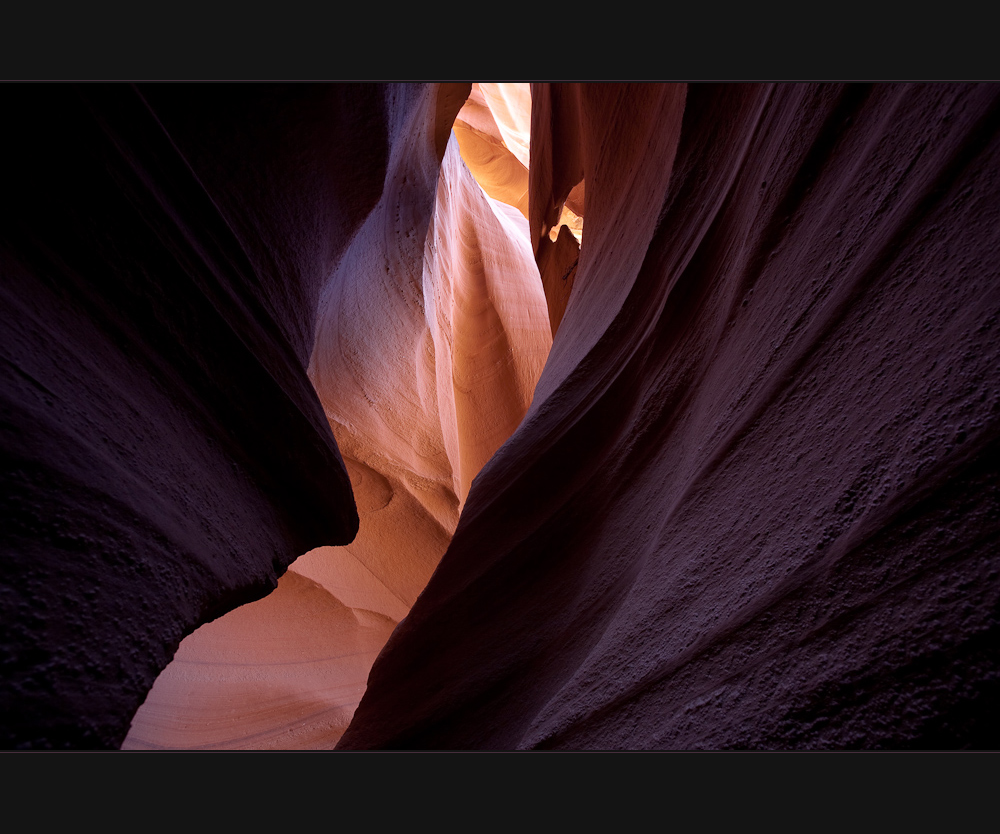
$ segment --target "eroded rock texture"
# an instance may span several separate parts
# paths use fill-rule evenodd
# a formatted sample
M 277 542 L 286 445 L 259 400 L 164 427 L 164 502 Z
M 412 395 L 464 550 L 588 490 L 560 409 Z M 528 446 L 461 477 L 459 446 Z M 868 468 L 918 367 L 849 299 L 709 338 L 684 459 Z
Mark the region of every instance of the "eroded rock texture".
M 394 627 L 409 611 L 449 543 L 473 477 L 516 427 L 526 411 L 552 342 L 545 299 L 529 239 L 527 218 L 516 208 L 517 198 L 496 185 L 506 168 L 478 168 L 478 183 L 463 160 L 457 137 L 446 138 L 459 107 L 466 118 L 472 109 L 481 133 L 463 143 L 490 140 L 491 153 L 523 171 L 526 198 L 527 170 L 504 144 L 497 122 L 518 125 L 506 101 L 525 103 L 527 84 L 517 97 L 495 95 L 496 120 L 478 90 L 463 107 L 470 85 L 433 86 L 390 89 L 387 99 L 390 153 L 382 195 L 324 285 L 319 300 L 316 337 L 309 371 L 351 476 L 360 518 L 359 536 L 346 546 L 313 550 L 294 563 L 272 596 L 234 612 L 189 636 L 136 715 L 125 748 L 203 748 L 332 747 L 340 737 L 364 691 L 369 668 Z M 526 146 L 531 106 L 520 118 Z M 508 197 L 513 205 L 488 196 L 487 191 Z M 515 148 L 517 134 L 508 126 L 506 133 Z M 301 608 L 316 612 L 310 617 L 295 613 Z
M 6 85 L 2 91 L 5 121 L 0 242 L 0 450 L 2 573 L 0 577 L 0 747 L 71 748 L 119 747 L 135 711 L 185 635 L 204 622 L 272 590 L 287 566 L 305 550 L 353 539 L 358 523 L 346 470 L 307 372 L 320 288 L 351 236 L 379 200 L 387 159 L 385 94 L 374 86 L 151 85 Z
M 0 579 L 0 746 L 507 749 L 800 749 L 997 747 L 1000 443 L 1000 89 L 994 85 L 531 85 L 435 85 L 7 86 L 0 269 L 2 575 Z
M 426 588 L 379 657 L 341 748 L 755 749 L 996 747 L 1000 687 L 998 442 L 1000 438 L 1000 135 L 1000 89 L 993 85 L 534 85 L 532 95 L 530 220 L 536 248 L 575 182 L 586 182 L 586 230 L 572 289 L 527 417 L 474 481 L 453 540 Z

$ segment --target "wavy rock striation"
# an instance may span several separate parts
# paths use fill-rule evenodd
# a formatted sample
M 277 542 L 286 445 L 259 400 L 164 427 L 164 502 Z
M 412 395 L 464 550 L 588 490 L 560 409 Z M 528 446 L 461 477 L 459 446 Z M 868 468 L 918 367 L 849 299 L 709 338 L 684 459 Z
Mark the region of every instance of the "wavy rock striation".
M 378 198 L 387 159 L 385 109 L 381 89 L 371 86 L 5 85 L 2 94 L 7 123 L 0 246 L 1 478 L 3 575 L 0 579 L 0 746 L 7 748 L 112 748 L 120 746 L 136 710 L 185 635 L 204 622 L 272 590 L 288 565 L 305 550 L 354 538 L 358 522 L 347 474 L 307 372 L 320 285 Z
M 500 193 L 483 169 L 481 186 L 463 161 L 455 135 L 442 147 L 441 141 L 469 89 L 432 86 L 396 89 L 388 97 L 390 155 L 381 196 L 320 292 L 315 341 L 309 371 L 350 473 L 360 517 L 359 536 L 347 546 L 310 551 L 294 563 L 271 597 L 242 608 L 190 635 L 136 716 L 125 747 L 331 748 L 342 734 L 364 690 L 369 668 L 397 622 L 407 614 L 449 543 L 473 477 L 518 424 L 527 409 L 551 343 L 545 300 L 529 241 L 527 219 L 514 207 L 489 196 L 484 190 Z M 490 130 L 498 150 L 508 155 L 496 125 L 480 114 L 477 124 Z M 492 119 L 480 93 L 463 106 L 462 113 L 479 106 Z M 295 613 L 301 608 L 318 612 L 310 621 Z M 499 112 L 511 122 L 510 107 Z
M 2 93 L 9 125 L 0 247 L 0 507 L 0 616 L 0 746 L 9 748 L 672 749 L 995 748 L 1000 740 L 1000 453 L 1000 86 L 984 84 L 705 84 L 353 85 L 7 85 Z
M 1000 688 L 1000 560 L 1000 457 L 1000 280 L 1000 89 L 992 85 L 537 85 L 532 92 L 530 215 L 533 241 L 542 240 L 564 197 L 581 175 L 586 183 L 586 234 L 571 292 L 528 415 L 473 483 L 452 542 L 423 593 L 380 655 L 341 748 L 808 749 L 996 747 Z

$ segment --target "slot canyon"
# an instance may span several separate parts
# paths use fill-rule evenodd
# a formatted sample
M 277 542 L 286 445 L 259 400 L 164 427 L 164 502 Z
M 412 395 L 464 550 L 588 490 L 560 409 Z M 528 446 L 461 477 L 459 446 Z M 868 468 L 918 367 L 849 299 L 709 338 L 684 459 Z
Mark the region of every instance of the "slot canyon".
M 348 83 L 8 83 L 0 245 L 0 537 L 4 570 L 0 576 L 0 748 L 10 750 L 979 750 L 1000 747 L 1000 88 L 993 83 Z

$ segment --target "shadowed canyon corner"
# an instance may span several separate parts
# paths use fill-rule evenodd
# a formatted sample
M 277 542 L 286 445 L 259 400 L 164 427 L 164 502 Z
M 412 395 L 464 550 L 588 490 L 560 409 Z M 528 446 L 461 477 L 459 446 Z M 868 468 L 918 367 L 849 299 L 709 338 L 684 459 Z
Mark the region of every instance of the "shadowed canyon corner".
M 1000 737 L 1000 86 L 992 84 L 343 84 L 8 84 L 0 243 L 0 749 L 677 750 L 997 749 Z

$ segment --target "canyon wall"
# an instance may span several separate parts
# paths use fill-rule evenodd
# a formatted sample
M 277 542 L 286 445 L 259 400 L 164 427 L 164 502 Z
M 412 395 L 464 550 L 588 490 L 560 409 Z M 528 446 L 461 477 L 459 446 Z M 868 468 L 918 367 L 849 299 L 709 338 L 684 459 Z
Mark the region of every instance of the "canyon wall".
M 542 240 L 574 182 L 585 181 L 586 227 L 573 285 L 525 421 L 474 480 L 453 540 L 428 584 L 373 666 L 365 694 L 340 749 L 878 749 L 996 747 L 1000 687 L 998 442 L 1000 438 L 1000 135 L 1000 88 L 993 85 L 533 85 L 529 213 L 534 241 Z
M 387 90 L 390 153 L 381 196 L 321 289 L 309 372 L 350 474 L 360 519 L 358 536 L 347 545 L 311 550 L 293 563 L 273 594 L 208 624 L 186 638 L 134 718 L 125 749 L 332 748 L 346 728 L 363 693 L 370 666 L 396 624 L 405 617 L 448 545 L 474 475 L 520 423 L 552 343 L 546 302 L 530 243 L 527 218 L 516 208 L 520 195 L 502 187 L 510 170 L 521 171 L 526 197 L 527 169 L 505 146 L 498 120 L 515 139 L 520 121 L 526 147 L 530 109 L 526 84 L 512 106 L 495 94 L 496 119 L 480 85 L 426 85 Z M 460 144 L 449 128 L 468 119 L 478 128 Z
M 0 240 L 1 453 L 0 744 L 3 748 L 328 747 L 347 749 L 837 749 L 997 747 L 1000 562 L 1000 346 L 1000 86 L 985 84 L 531 84 L 530 94 L 489 85 L 10 85 Z
M 59 85 L 5 85 L 1 91 L 6 119 L 0 244 L 0 357 L 4 369 L 0 394 L 0 478 L 2 575 L 0 579 L 0 746 L 7 748 L 118 748 L 133 715 L 184 637 L 199 625 L 271 591 L 289 564 L 306 550 L 351 541 L 359 525 L 347 473 L 307 372 L 320 289 L 349 240 L 379 199 L 389 154 L 385 90 L 374 85 Z

